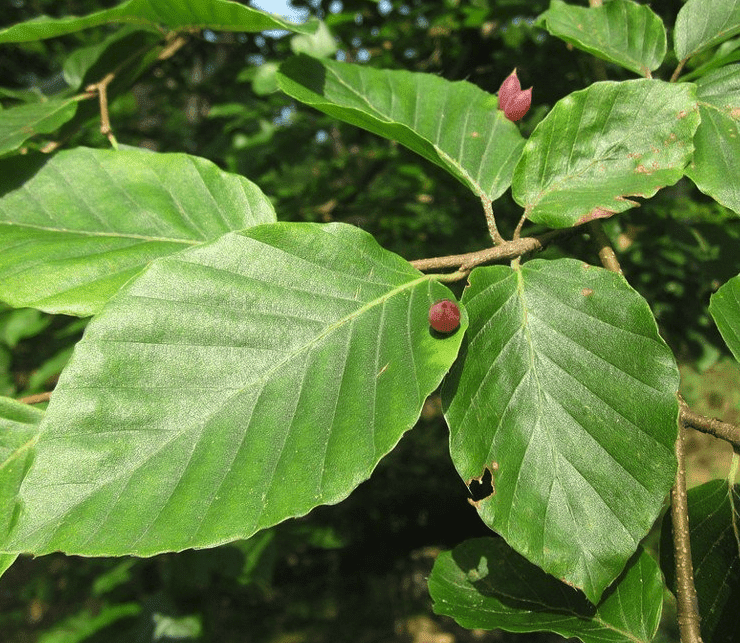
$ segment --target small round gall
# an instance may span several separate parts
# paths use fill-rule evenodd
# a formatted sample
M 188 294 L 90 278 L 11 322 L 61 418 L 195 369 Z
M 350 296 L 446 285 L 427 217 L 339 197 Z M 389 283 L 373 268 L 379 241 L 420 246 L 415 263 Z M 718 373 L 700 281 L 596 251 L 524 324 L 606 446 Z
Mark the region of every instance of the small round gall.
M 459 308 L 456 303 L 448 299 L 443 299 L 435 303 L 430 307 L 429 314 L 429 323 L 432 329 L 441 333 L 450 333 L 454 331 L 459 327 L 461 314 Z

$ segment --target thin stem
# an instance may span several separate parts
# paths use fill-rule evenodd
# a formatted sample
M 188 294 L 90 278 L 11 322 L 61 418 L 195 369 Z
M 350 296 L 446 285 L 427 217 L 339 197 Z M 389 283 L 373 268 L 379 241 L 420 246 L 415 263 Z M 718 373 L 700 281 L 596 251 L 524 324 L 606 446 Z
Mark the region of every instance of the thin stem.
M 505 241 L 499 232 L 497 228 L 492 206 L 492 200 L 483 195 L 480 195 L 481 201 L 482 202 L 489 233 L 495 245 L 503 244 Z
M 680 419 L 685 426 L 690 427 L 698 431 L 709 434 L 726 441 L 733 445 L 734 449 L 740 452 L 740 426 L 724 422 L 715 418 L 709 418 L 695 412 L 690 409 L 683 399 L 680 399 Z
M 121 71 L 141 54 L 150 47 L 146 45 L 140 48 L 118 64 L 114 70 L 105 75 L 102 79 L 95 83 L 88 85 L 85 89 L 87 98 L 97 94 L 99 99 L 101 118 L 100 133 L 107 137 L 112 147 L 117 150 L 118 148 L 118 143 L 112 130 L 109 114 L 107 91 L 108 87 Z M 167 38 L 168 46 L 160 51 L 159 58 L 164 59 L 174 54 L 186 41 L 179 38 Z
M 684 428 L 683 423 L 679 421 L 679 432 L 675 447 L 675 451 L 678 465 L 674 487 L 671 492 L 671 512 L 673 527 L 674 550 L 676 571 L 677 603 L 677 618 L 682 643 L 702 643 L 699 625 L 700 620 L 694 581 L 689 533 L 689 522 L 686 486 L 684 442 Z
M 445 283 L 459 281 L 467 277 L 469 273 L 469 270 L 459 270 L 453 273 L 440 274 L 434 275 L 437 281 Z
M 109 73 L 99 81 L 86 87 L 86 91 L 91 92 L 96 92 L 99 99 L 101 118 L 100 132 L 108 138 L 113 148 L 118 150 L 118 144 L 111 127 L 108 108 L 107 91 L 107 87 L 115 79 L 115 73 Z
M 22 403 L 29 404 L 35 404 L 43 402 L 49 401 L 51 396 L 52 392 L 43 392 L 45 393 L 36 394 L 17 399 L 17 401 Z
M 172 56 L 183 46 L 187 43 L 187 39 L 180 35 L 173 32 L 172 33 L 176 35 L 168 35 L 167 39 L 167 43 L 164 48 L 157 57 L 158 60 L 166 60 Z
M 612 247 L 609 239 L 603 230 L 601 222 L 597 220 L 592 220 L 587 225 L 593 241 L 596 245 L 598 249 L 598 255 L 603 266 L 607 269 L 616 273 L 623 274 L 622 270 L 616 255 Z
M 676 82 L 682 70 L 688 59 L 687 57 L 679 62 L 671 77 L 669 82 Z
M 513 239 L 516 240 L 520 239 L 521 230 L 527 218 L 526 211 L 520 219 L 514 231 L 513 235 Z

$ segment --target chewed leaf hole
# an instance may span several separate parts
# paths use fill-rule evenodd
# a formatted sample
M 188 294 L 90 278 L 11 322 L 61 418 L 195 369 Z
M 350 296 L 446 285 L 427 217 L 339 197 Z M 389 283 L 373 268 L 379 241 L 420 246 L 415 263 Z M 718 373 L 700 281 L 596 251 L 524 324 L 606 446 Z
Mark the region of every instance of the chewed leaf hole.
M 494 494 L 493 477 L 490 468 L 486 467 L 483 473 L 480 477 L 470 479 L 467 483 L 471 496 L 470 500 L 474 505 Z

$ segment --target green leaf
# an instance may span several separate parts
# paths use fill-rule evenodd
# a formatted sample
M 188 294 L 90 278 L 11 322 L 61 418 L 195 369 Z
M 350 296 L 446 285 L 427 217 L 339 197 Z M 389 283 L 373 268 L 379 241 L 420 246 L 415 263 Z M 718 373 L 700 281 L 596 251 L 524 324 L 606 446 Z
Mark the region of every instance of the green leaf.
M 129 284 L 91 321 L 50 401 L 33 465 L 18 496 L 22 510 L 16 530 L 0 551 L 64 552 L 88 555 L 151 555 L 162 551 L 207 547 L 250 536 L 260 529 L 347 497 L 418 419 L 426 397 L 436 388 L 456 357 L 467 322 L 464 312 L 460 329 L 447 337 L 434 336 L 428 325 L 428 309 L 436 299 L 452 297 L 449 290 L 396 255 L 382 249 L 369 234 L 346 224 L 279 223 L 259 226 L 159 260 Z
M 55 131 L 62 125 L 73 118 L 77 110 L 79 101 L 75 98 L 60 98 L 37 103 L 31 103 L 10 108 L 0 111 L 0 156 L 16 150 L 29 139 L 38 134 L 45 134 Z
M 166 614 L 156 613 L 151 617 L 155 624 L 153 635 L 154 640 L 168 639 L 172 640 L 185 639 L 196 640 L 201 638 L 203 631 L 200 615 L 176 617 Z
M 30 406 L 5 397 L 0 397 L 0 536 L 5 537 L 12 523 L 16 497 L 22 481 L 31 462 L 34 445 L 36 441 L 43 412 Z M 4 562 L 0 557 L 0 571 Z M 9 568 L 11 562 L 5 561 Z
M 26 103 L 36 103 L 46 99 L 38 87 L 33 87 L 26 89 L 12 89 L 5 87 L 0 87 L 0 97 L 8 98 Z M 0 112 L 3 108 L 0 104 Z
M 34 309 L 21 309 L 17 310 L 9 310 L 0 312 L 0 341 L 5 344 L 10 348 L 14 348 L 24 339 L 38 335 L 51 323 L 52 318 Z
M 257 96 L 264 96 L 276 92 L 279 88 L 277 80 L 277 73 L 279 68 L 279 64 L 275 62 L 266 62 L 256 68 L 252 81 L 252 89 Z M 244 105 L 238 105 L 243 114 Z
M 430 74 L 409 72 L 402 70 L 379 70 L 364 66 L 298 56 L 283 63 L 278 74 L 279 87 L 290 96 L 327 114 L 400 143 L 448 171 L 477 195 L 495 199 L 509 187 L 514 166 L 519 158 L 524 141 L 516 125 L 506 119 L 497 106 L 496 97 L 467 82 L 452 82 Z
M 541 16 L 545 21 L 547 30 L 553 35 L 578 48 L 607 61 L 620 65 L 645 77 L 662 63 L 667 48 L 665 27 L 660 17 L 647 6 L 638 4 L 630 0 L 613 0 L 601 6 L 587 8 L 570 5 L 560 0 L 551 0 L 550 8 Z
M 76 90 L 90 83 L 97 82 L 103 78 L 112 69 L 116 69 L 116 75 L 120 74 L 122 65 L 131 65 L 134 59 L 139 59 L 158 43 L 162 42 L 162 34 L 152 28 L 144 29 L 137 26 L 130 26 L 118 30 L 99 43 L 75 50 L 66 60 L 63 67 L 64 80 L 72 88 Z
M 0 231 L 3 252 L 0 256 L 0 298 L 14 306 L 39 308 L 48 312 L 85 316 L 93 314 L 128 280 L 155 258 L 215 239 L 227 232 L 275 220 L 274 208 L 259 189 L 245 178 L 223 172 L 208 160 L 181 154 L 160 154 L 134 149 L 116 151 L 78 148 L 51 156 L 32 155 L 0 161 Z
M 257 32 L 274 29 L 283 29 L 298 33 L 313 33 L 316 29 L 316 23 L 298 25 L 259 10 L 228 0 L 199 0 L 195 2 L 172 2 L 164 3 L 153 0 L 129 0 L 113 8 L 100 11 L 82 17 L 70 16 L 59 18 L 44 16 L 0 30 L 0 42 L 26 42 L 56 37 L 93 27 L 113 23 L 127 23 L 142 26 L 162 27 L 172 30 L 194 28 L 226 31 Z
M 712 71 L 729 64 L 740 60 L 740 38 L 736 38 L 720 45 L 712 54 L 711 58 L 706 62 L 686 73 L 681 75 L 681 81 L 687 81 L 702 77 Z
M 475 504 L 484 522 L 504 537 L 513 548 L 546 571 L 583 590 L 594 603 L 617 576 L 655 520 L 674 480 L 678 408 L 677 404 L 678 372 L 671 352 L 660 337 L 648 305 L 620 275 L 570 259 L 552 261 L 534 260 L 517 269 L 501 266 L 473 270 L 463 300 L 471 322 L 460 356 L 443 387 L 443 402 L 450 431 L 450 452 L 459 474 L 468 484 L 490 472 L 495 493 Z
M 688 491 L 689 522 L 695 585 L 697 593 L 702 639 L 709 643 L 734 643 L 740 630 L 740 542 L 737 535 L 740 528 L 740 485 L 734 485 L 732 499 L 727 481 L 713 480 Z M 675 594 L 676 588 L 671 515 L 668 511 L 663 522 L 661 537 L 661 565 L 668 585 Z
M 724 340 L 736 359 L 740 362 L 740 275 L 731 279 L 718 289 L 710 298 L 709 311 L 715 322 Z
M 701 121 L 694 139 L 695 153 L 686 173 L 695 183 L 700 190 L 740 215 L 740 182 L 731 178 L 740 176 L 740 65 L 735 64 L 727 66 L 709 74 L 696 81 Z
M 642 548 L 596 607 L 587 602 L 581 593 L 548 575 L 512 550 L 501 539 L 482 538 L 465 541 L 450 552 L 443 552 L 436 560 L 429 581 L 429 588 L 434 604 L 434 612 L 451 617 L 468 629 L 502 629 L 513 632 L 551 631 L 568 638 L 575 636 L 586 643 L 649 643 L 657 632 L 662 608 L 663 583 L 658 565 Z
M 17 558 L 19 554 L 0 554 L 0 577 L 7 571 Z
M 295 54 L 304 54 L 318 58 L 322 58 L 332 56 L 337 52 L 337 46 L 334 37 L 329 29 L 324 22 L 319 22 L 318 28 L 314 34 L 302 34 L 293 36 L 290 41 L 290 45 L 291 51 Z
M 682 177 L 693 152 L 692 138 L 700 121 L 693 85 L 673 84 L 655 80 L 640 79 L 622 82 L 600 82 L 563 98 L 537 126 L 527 142 L 514 174 L 512 189 L 514 199 L 525 208 L 529 220 L 557 228 L 573 226 L 601 217 L 606 217 L 638 205 L 627 196 L 651 197 L 662 187 L 676 183 Z
M 73 350 L 71 346 L 63 348 L 47 359 L 35 369 L 28 379 L 24 394 L 40 393 L 48 389 L 50 381 L 55 380 L 69 361 Z
M 674 44 L 676 55 L 679 60 L 684 60 L 706 49 L 714 46 L 740 33 L 740 0 L 688 0 L 679 11 L 675 24 L 674 39 Z
M 103 605 L 93 611 L 86 607 L 76 613 L 66 617 L 59 623 L 39 636 L 36 643 L 82 643 L 89 640 L 93 635 L 110 626 L 120 620 L 137 616 L 142 612 L 142 604 L 135 602 L 112 605 Z

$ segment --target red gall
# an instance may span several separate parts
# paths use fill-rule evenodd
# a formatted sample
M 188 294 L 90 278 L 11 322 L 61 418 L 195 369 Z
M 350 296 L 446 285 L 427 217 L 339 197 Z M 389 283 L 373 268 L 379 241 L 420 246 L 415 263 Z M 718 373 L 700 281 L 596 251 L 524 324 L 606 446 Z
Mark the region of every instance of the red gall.
M 498 98 L 499 108 L 503 111 L 506 118 L 514 122 L 518 121 L 526 114 L 530 107 L 532 94 L 532 88 L 525 90 L 521 90 L 520 82 L 516 73 L 516 68 L 503 82 L 498 93 Z
M 430 307 L 429 314 L 429 323 L 432 329 L 441 333 L 451 333 L 459 327 L 461 317 L 459 307 L 452 301 L 448 299 L 443 299 L 435 303 Z

